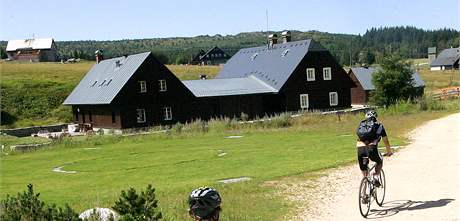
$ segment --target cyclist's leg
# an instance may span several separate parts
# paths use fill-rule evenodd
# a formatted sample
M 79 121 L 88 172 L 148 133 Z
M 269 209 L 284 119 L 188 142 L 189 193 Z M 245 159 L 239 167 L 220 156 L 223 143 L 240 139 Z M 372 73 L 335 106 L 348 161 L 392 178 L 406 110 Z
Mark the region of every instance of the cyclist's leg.
M 364 177 L 366 177 L 368 172 L 367 169 L 368 169 L 369 157 L 369 152 L 367 147 L 358 147 L 357 153 L 358 155 L 358 161 L 360 169 Z
M 373 145 L 369 146 L 369 158 L 373 161 L 377 163 L 376 167 L 375 168 L 375 174 L 380 174 L 380 172 L 383 167 L 383 158 L 381 154 L 378 149 L 378 146 L 376 145 Z

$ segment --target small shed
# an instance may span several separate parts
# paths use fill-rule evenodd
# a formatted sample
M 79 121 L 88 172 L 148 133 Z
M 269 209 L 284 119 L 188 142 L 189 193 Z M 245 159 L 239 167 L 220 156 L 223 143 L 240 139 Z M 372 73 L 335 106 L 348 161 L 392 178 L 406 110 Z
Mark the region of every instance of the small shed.
M 433 70 L 444 70 L 459 69 L 460 50 L 460 46 L 459 48 L 452 48 L 446 49 L 441 52 L 436 59 L 433 60 L 430 64 L 430 69 Z
M 52 62 L 57 61 L 58 57 L 57 52 L 57 47 L 55 43 L 53 38 L 44 38 L 40 39 L 32 39 L 12 40 L 8 41 L 6 51 L 8 58 L 12 60 L 25 61 L 30 61 L 37 62 L 48 61 Z
M 372 82 L 372 77 L 374 73 L 378 70 L 378 68 L 364 67 L 356 67 L 350 69 L 348 73 L 351 78 L 357 87 L 351 89 L 351 98 L 352 104 L 357 105 L 363 105 L 369 102 L 370 93 L 375 90 L 375 88 Z M 424 92 L 425 83 L 417 72 L 414 72 L 412 75 L 414 86 L 418 88 L 417 95 L 422 96 Z

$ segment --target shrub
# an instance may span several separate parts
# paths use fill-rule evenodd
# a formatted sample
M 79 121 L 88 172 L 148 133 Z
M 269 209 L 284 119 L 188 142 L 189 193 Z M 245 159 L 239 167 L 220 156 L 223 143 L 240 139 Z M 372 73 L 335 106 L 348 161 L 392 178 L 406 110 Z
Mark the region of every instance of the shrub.
M 125 221 L 154 221 L 159 220 L 163 217 L 158 206 L 158 200 L 156 199 L 155 190 L 152 185 L 148 185 L 145 191 L 141 191 L 139 195 L 135 189 L 131 188 L 126 191 L 121 191 L 120 197 L 112 208 L 120 215 L 120 220 Z
M 417 89 L 413 85 L 412 72 L 410 63 L 404 61 L 400 58 L 395 56 L 391 56 L 386 58 L 385 58 L 381 64 L 381 69 L 377 70 L 375 74 L 372 77 L 372 82 L 375 87 L 370 99 L 372 103 L 381 106 L 387 106 L 395 103 L 399 100 L 405 100 L 415 98 L 417 95 Z
M 22 193 L 18 193 L 17 197 L 14 197 L 7 195 L 6 199 L 1 201 L 0 210 L 0 220 L 6 221 L 10 221 L 25 220 L 23 221 L 41 220 L 66 221 L 79 220 L 78 215 L 66 204 L 64 208 L 58 207 L 55 204 L 49 205 L 39 199 L 39 193 L 34 193 L 32 184 L 27 185 L 28 189 Z

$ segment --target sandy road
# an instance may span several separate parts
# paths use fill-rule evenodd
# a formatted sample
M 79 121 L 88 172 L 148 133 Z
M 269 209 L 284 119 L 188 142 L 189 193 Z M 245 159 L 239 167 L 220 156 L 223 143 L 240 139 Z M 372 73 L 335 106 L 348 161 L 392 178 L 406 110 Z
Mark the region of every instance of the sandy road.
M 413 142 L 408 146 L 390 158 L 385 158 L 384 164 L 387 180 L 387 193 L 383 207 L 373 204 L 368 219 L 377 220 L 393 220 L 400 221 L 419 220 L 460 221 L 460 112 L 440 119 L 431 121 L 416 129 L 412 134 Z M 303 195 L 313 201 L 308 207 L 300 211 L 292 220 L 365 220 L 359 213 L 357 196 L 360 176 L 359 168 L 355 165 L 330 171 L 329 175 L 319 179 L 318 188 L 312 189 L 313 193 L 307 193 Z

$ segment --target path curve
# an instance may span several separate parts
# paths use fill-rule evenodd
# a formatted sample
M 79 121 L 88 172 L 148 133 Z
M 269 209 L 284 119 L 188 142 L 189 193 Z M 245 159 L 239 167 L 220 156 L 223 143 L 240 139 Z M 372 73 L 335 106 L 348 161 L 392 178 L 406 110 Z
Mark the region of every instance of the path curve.
M 383 207 L 378 207 L 375 203 L 371 208 L 369 219 L 376 220 L 393 220 L 398 221 L 421 220 L 460 221 L 460 112 L 443 118 L 431 121 L 419 127 L 411 133 L 411 137 L 413 142 L 390 158 L 385 158 L 384 167 L 387 179 L 387 193 Z M 327 176 L 323 176 L 316 182 L 307 186 L 315 185 L 315 188 L 303 188 L 301 184 L 297 186 L 303 190 L 298 192 L 303 200 L 307 199 L 310 203 L 307 207 L 300 210 L 292 220 L 337 220 L 346 221 L 365 220 L 359 213 L 357 199 L 360 174 L 357 164 L 329 171 Z

